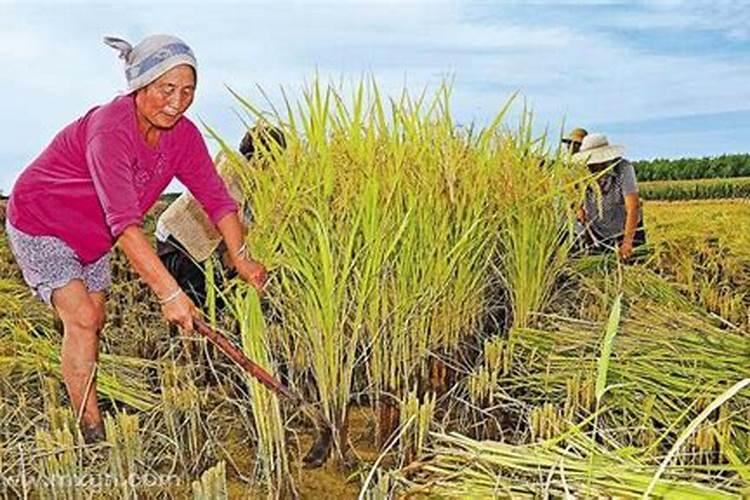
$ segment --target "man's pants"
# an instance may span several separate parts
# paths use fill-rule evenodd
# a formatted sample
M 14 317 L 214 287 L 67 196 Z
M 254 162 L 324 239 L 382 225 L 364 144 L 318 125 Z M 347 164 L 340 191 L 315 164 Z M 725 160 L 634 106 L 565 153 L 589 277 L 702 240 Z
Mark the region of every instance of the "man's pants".
M 164 242 L 157 242 L 157 252 L 162 262 L 166 268 L 175 279 L 182 290 L 188 295 L 198 308 L 202 308 L 205 304 L 207 295 L 206 290 L 205 266 L 195 261 L 178 241 L 171 236 Z M 215 284 L 221 288 L 223 284 L 223 277 L 218 269 L 215 275 Z M 218 309 L 222 309 L 224 305 L 222 299 L 217 296 L 216 305 Z

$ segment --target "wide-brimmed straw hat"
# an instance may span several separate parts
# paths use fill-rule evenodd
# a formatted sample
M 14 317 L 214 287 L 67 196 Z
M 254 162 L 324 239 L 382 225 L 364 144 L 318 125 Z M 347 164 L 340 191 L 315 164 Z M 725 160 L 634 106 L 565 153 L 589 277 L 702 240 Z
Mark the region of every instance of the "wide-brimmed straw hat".
M 585 161 L 587 165 L 594 164 L 603 163 L 623 157 L 625 150 L 624 146 L 610 144 L 605 134 L 593 133 L 587 135 L 583 138 L 579 152 L 573 155 L 573 159 L 577 161 Z
M 573 142 L 578 143 L 582 142 L 583 138 L 589 134 L 585 129 L 578 127 L 580 128 L 575 128 L 571 130 L 567 137 L 562 138 L 561 142 L 565 143 L 569 143 Z

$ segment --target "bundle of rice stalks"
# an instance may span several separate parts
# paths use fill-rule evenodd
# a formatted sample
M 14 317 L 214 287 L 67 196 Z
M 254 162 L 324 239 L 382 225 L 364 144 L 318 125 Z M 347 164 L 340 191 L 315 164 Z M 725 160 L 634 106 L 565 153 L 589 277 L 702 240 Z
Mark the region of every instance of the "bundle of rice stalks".
M 26 320 L 36 324 L 49 324 L 49 310 L 39 301 L 32 297 L 27 287 L 25 287 L 19 279 L 3 277 L 0 281 L 0 308 L 3 312 L 3 322 L 12 322 L 22 320 Z M 0 335 L 2 335 L 3 328 L 0 327 Z M 3 276 L 10 276 L 10 271 L 9 273 Z
M 654 466 L 647 466 L 624 453 L 609 452 L 575 429 L 566 435 L 564 444 L 558 439 L 534 445 L 514 445 L 490 441 L 477 441 L 458 434 L 435 434 L 434 458 L 409 471 L 417 476 L 404 481 L 408 494 L 424 493 L 444 498 L 537 498 L 542 497 L 565 498 L 577 497 L 622 498 L 640 498 L 647 489 L 657 471 Z M 712 471 L 708 468 L 671 469 L 670 479 L 658 479 L 652 492 L 655 497 L 667 499 L 713 499 L 736 498 L 742 491 L 738 485 L 727 482 L 718 486 L 710 486 Z
M 0 325 L 0 363 L 4 375 L 10 377 L 39 372 L 45 373 L 60 378 L 60 341 L 53 338 L 57 335 L 44 325 L 33 324 L 28 320 L 4 320 Z M 149 411 L 158 404 L 158 398 L 149 387 L 147 380 L 148 370 L 157 367 L 154 362 L 139 358 L 107 354 L 102 354 L 99 359 L 97 374 L 97 387 L 100 394 L 114 401 L 122 403 L 143 411 Z
M 633 287 L 634 275 L 642 276 L 649 285 L 640 296 L 625 294 L 624 313 L 608 364 L 608 389 L 600 402 L 606 409 L 599 418 L 602 433 L 619 442 L 640 447 L 644 457 L 655 457 L 675 441 L 678 426 L 701 412 L 710 401 L 726 390 L 727 382 L 750 378 L 750 370 L 746 361 L 750 355 L 750 345 L 744 332 L 727 328 L 694 306 L 687 304 L 664 281 L 657 287 L 658 279 L 644 270 L 625 270 L 624 287 Z M 572 423 L 592 413 L 591 383 L 597 376 L 602 327 L 600 323 L 550 315 L 538 328 L 517 329 L 511 332 L 514 359 L 510 375 L 498 380 L 497 391 L 517 397 L 532 407 L 549 403 L 557 405 Z M 726 412 L 711 416 L 710 425 L 723 429 L 722 452 L 714 456 L 714 463 L 732 463 L 737 457 L 740 461 L 750 459 L 747 417 L 750 406 L 750 394 L 740 393 L 728 404 Z M 690 463 L 701 461 L 701 453 L 693 455 L 687 450 L 679 460 Z M 657 302 L 657 296 L 674 301 Z

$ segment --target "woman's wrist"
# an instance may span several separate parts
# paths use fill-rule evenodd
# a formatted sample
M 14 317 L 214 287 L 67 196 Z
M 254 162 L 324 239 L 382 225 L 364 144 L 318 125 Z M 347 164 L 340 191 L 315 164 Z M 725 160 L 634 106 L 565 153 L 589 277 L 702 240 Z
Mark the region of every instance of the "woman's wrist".
M 244 259 L 249 260 L 248 257 L 248 253 L 247 244 L 243 243 L 239 249 L 235 252 L 234 257 L 238 259 Z
M 159 300 L 160 305 L 164 305 L 172 302 L 180 296 L 182 292 L 181 288 L 171 275 L 167 275 L 164 279 L 159 281 L 157 286 L 151 287 Z
M 159 296 L 159 302 L 162 306 L 170 303 L 176 300 L 183 292 L 181 288 L 178 287 L 170 293 L 163 296 Z
M 235 252 L 228 251 L 228 255 L 230 259 L 232 266 L 236 268 L 244 263 L 251 262 L 247 246 L 244 242 L 237 251 L 233 251 Z

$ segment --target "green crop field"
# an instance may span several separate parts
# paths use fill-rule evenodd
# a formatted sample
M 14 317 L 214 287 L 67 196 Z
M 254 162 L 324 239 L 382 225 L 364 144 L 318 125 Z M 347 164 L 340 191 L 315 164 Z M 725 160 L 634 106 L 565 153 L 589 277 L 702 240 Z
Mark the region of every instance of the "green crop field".
M 546 143 L 533 135 L 528 116 L 509 124 L 502 112 L 486 130 L 455 131 L 447 88 L 424 101 L 403 96 L 388 102 L 370 82 L 347 93 L 313 82 L 302 102 L 267 118 L 289 130 L 288 149 L 270 152 L 271 164 L 242 172 L 255 219 L 247 240 L 253 254 L 271 270 L 269 288 L 262 300 L 239 282 L 219 291 L 231 306 L 223 316 L 208 304 L 207 315 L 251 356 L 303 395 L 331 422 L 335 446 L 327 465 L 320 469 L 302 469 L 300 459 L 317 433 L 303 412 L 247 378 L 198 336 L 182 338 L 162 321 L 157 302 L 116 252 L 98 370 L 99 397 L 107 416 L 107 441 L 85 447 L 67 402 L 59 371 L 60 336 L 50 311 L 30 298 L 0 232 L 0 478 L 0 492 L 9 497 L 291 498 L 512 497 L 636 498 L 648 493 L 657 498 L 740 498 L 750 492 L 750 205 L 745 200 L 644 202 L 649 244 L 638 264 L 623 265 L 612 255 L 574 256 L 570 234 L 574 209 L 590 179 L 565 156 L 551 158 L 539 169 Z M 87 487 L 59 480 L 88 474 L 99 481 Z M 259 118 L 255 105 L 242 101 L 249 118 Z

